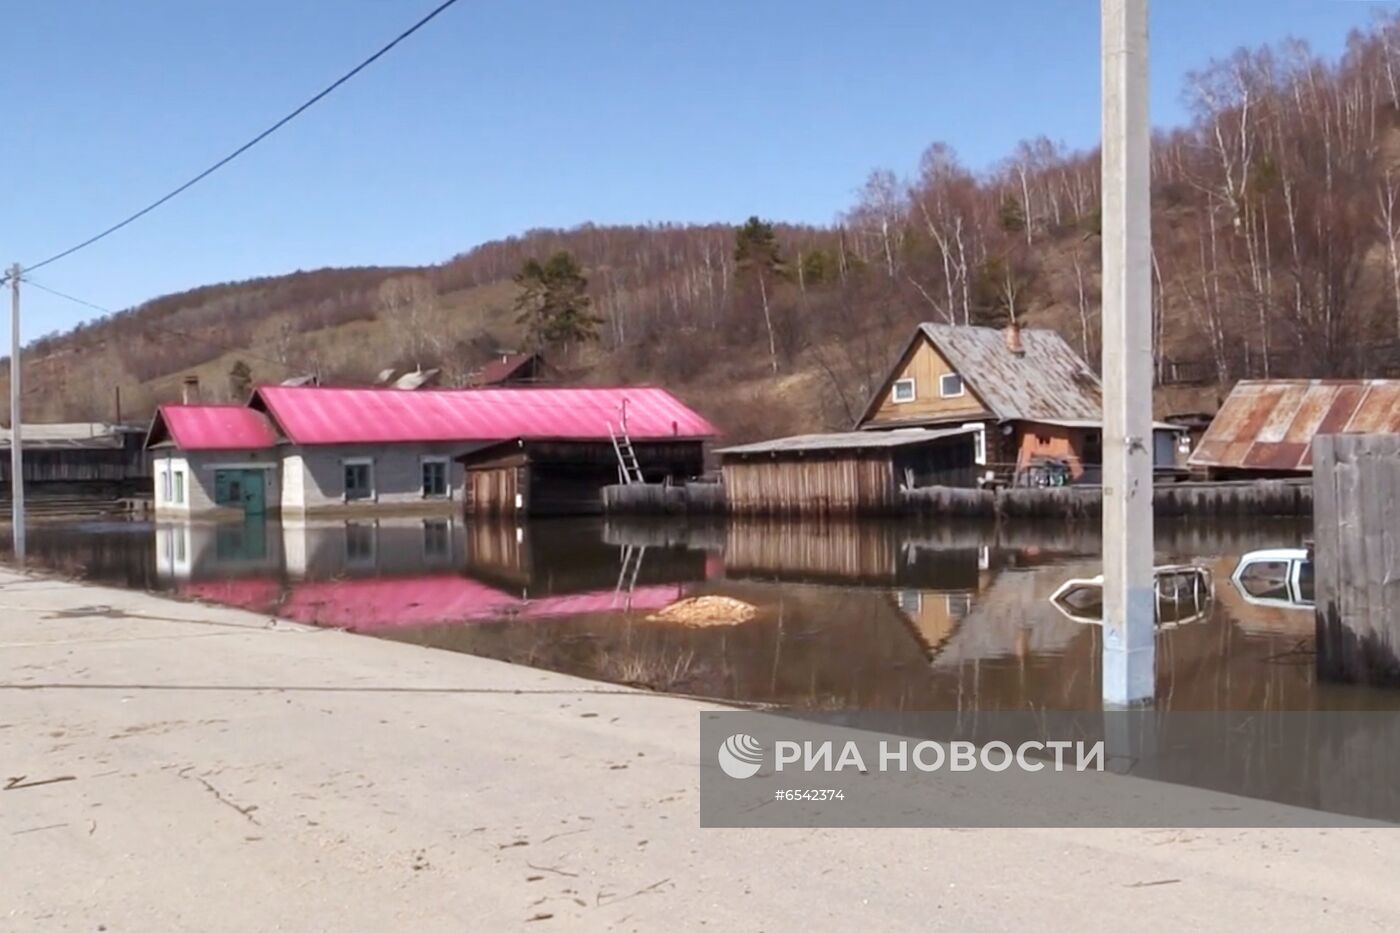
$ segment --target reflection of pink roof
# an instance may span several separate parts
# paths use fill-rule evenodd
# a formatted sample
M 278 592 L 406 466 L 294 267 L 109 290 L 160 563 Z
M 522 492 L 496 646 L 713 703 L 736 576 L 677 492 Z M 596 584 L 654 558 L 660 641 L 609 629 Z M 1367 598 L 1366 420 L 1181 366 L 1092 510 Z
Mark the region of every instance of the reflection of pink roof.
M 153 427 L 153 441 L 162 440 L 156 435 L 162 422 L 176 445 L 184 450 L 209 450 L 264 449 L 273 447 L 277 442 L 277 434 L 268 418 L 260 412 L 238 405 L 161 405 L 158 410 L 156 423 Z
M 291 441 L 300 444 L 328 444 L 431 441 L 489 441 L 521 438 L 608 440 L 608 427 L 620 423 L 622 402 L 626 401 L 628 431 L 634 439 L 701 438 L 718 433 L 709 422 L 660 387 L 604 388 L 498 388 L 404 391 L 389 389 L 263 386 L 256 393 Z
M 300 622 L 363 631 L 443 622 L 536 619 L 625 609 L 648 610 L 666 606 L 683 595 L 680 584 L 637 587 L 631 594 L 617 594 L 612 590 L 548 596 L 537 599 L 520 598 L 469 578 L 447 575 L 396 578 L 367 578 L 333 581 L 313 581 L 290 584 L 290 593 L 279 602 L 281 586 L 272 580 L 242 580 L 184 584 L 183 595 L 227 604 Z

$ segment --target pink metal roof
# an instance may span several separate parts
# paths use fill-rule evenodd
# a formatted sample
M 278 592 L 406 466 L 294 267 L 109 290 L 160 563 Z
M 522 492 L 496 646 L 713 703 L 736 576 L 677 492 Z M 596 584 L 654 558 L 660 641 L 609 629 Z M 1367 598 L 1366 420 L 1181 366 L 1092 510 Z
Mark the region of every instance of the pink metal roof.
M 367 632 L 426 624 L 521 619 L 533 620 L 612 611 L 660 609 L 685 594 L 681 584 L 663 584 L 637 587 L 630 593 L 617 594 L 613 589 L 523 599 L 470 578 L 444 574 L 394 578 L 369 578 L 329 581 L 306 581 L 289 584 L 285 593 L 279 583 L 269 578 L 186 583 L 180 590 L 184 595 L 309 624 Z
M 266 449 L 274 446 L 278 440 L 277 434 L 268 418 L 260 412 L 239 405 L 164 405 L 159 407 L 150 438 L 151 443 L 164 440 L 159 431 L 162 422 L 169 436 L 180 448 L 188 450 L 203 450 Z
M 607 440 L 609 426 L 618 427 L 622 404 L 626 400 L 627 430 L 633 439 L 700 438 L 718 433 L 712 424 L 660 387 L 602 388 L 497 388 L 403 391 L 389 389 L 263 386 L 254 395 L 254 405 L 260 399 L 291 441 L 302 445 L 431 441 L 479 441 L 525 439 Z
M 1189 459 L 1190 465 L 1304 473 L 1312 470 L 1311 443 L 1316 434 L 1400 432 L 1400 380 L 1244 380 L 1235 386 Z

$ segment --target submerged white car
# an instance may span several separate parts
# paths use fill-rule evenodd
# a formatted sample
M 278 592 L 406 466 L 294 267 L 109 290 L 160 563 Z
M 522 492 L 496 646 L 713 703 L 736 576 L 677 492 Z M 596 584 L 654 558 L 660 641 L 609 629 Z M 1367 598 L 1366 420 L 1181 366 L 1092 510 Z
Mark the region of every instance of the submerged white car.
M 1158 628 L 1169 629 L 1204 620 L 1209 616 L 1214 599 L 1214 581 L 1209 568 L 1188 564 L 1158 566 L 1154 568 L 1154 590 Z M 1076 578 L 1065 581 L 1048 599 L 1066 618 L 1085 624 L 1102 624 L 1103 575 L 1088 578 Z
M 1246 602 L 1257 606 L 1296 610 L 1311 610 L 1314 605 L 1314 567 L 1311 552 L 1305 548 L 1275 548 L 1249 552 L 1242 556 L 1231 578 L 1232 584 Z

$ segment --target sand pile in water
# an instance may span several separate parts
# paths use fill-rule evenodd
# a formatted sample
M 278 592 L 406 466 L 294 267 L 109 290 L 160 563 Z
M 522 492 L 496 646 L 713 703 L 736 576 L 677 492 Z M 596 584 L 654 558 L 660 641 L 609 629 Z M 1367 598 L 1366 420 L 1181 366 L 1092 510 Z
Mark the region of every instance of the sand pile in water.
M 740 600 L 722 596 L 707 595 L 680 600 L 647 617 L 648 621 L 666 622 L 691 626 L 735 625 L 751 620 L 758 612 L 754 606 Z

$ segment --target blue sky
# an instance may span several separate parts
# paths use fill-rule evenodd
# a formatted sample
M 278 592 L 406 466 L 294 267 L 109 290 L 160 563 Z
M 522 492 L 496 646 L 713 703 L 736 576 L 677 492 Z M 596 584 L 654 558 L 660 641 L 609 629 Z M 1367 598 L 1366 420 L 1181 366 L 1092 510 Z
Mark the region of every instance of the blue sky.
M 910 173 L 928 142 L 946 140 L 975 168 L 991 166 L 1023 138 L 1044 134 L 1077 148 L 1095 145 L 1098 132 L 1098 3 L 1093 0 L 1004 0 L 997 4 L 941 0 L 574 0 L 465 0 L 276 136 L 188 193 L 99 245 L 34 274 L 37 281 L 114 309 L 190 286 L 328 265 L 425 263 L 528 228 L 593 222 L 736 221 L 755 213 L 785 221 L 827 222 L 845 208 L 872 167 Z M 430 9 L 435 0 L 10 0 L 0 72 L 9 120 L 0 154 L 0 262 L 33 262 L 81 240 L 179 183 L 257 132 Z M 1329 55 L 1341 51 L 1348 31 L 1396 4 L 1326 0 L 1154 0 L 1152 18 L 1153 122 L 1158 126 L 1183 123 L 1182 75 L 1236 48 L 1297 35 Z M 25 338 L 71 326 L 95 312 L 29 290 Z

